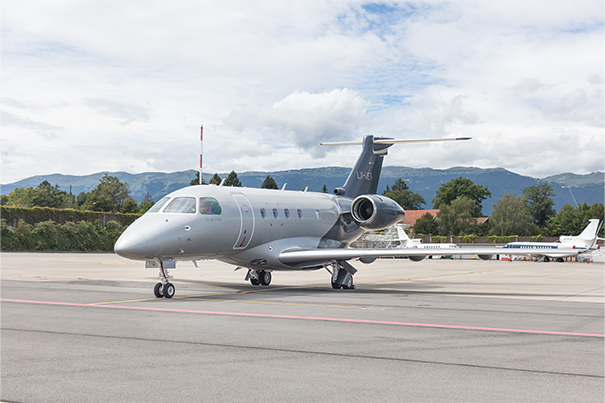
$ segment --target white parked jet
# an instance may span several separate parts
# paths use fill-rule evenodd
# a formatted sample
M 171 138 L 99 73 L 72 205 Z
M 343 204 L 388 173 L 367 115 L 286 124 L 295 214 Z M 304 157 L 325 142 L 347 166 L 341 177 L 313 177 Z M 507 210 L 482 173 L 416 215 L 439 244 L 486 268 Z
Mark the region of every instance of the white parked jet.
M 411 239 L 406 233 L 401 225 L 395 225 L 400 243 L 400 248 L 417 249 L 425 249 L 432 250 L 434 253 L 430 256 L 439 256 L 455 254 L 459 254 L 460 248 L 458 245 L 451 243 L 424 243 L 419 239 Z M 409 256 L 410 260 L 415 261 L 421 261 L 425 256 Z
M 449 255 L 454 253 L 458 254 L 460 247 L 452 243 L 424 243 L 419 239 L 411 239 L 406 233 L 402 224 L 399 223 L 385 230 L 383 234 L 377 233 L 368 233 L 363 236 L 362 239 L 381 246 L 385 248 L 408 249 L 429 249 L 435 251 L 427 257 Z M 425 256 L 409 256 L 410 260 L 415 261 L 419 261 L 423 260 Z
M 600 229 L 601 224 L 599 219 L 590 219 L 588 225 L 579 236 L 561 236 L 558 242 L 553 243 L 539 242 L 513 242 L 506 244 L 503 248 L 502 254 L 508 254 L 508 250 L 525 251 L 525 255 L 541 258 L 543 257 L 545 262 L 549 262 L 551 258 L 555 258 L 559 261 L 563 261 L 563 258 L 569 256 L 575 256 L 580 253 L 584 253 L 594 248 L 598 237 L 597 235 Z M 563 255 L 556 251 L 562 246 L 571 249 L 571 253 Z
M 347 246 L 365 231 L 385 229 L 400 221 L 404 215 L 403 209 L 391 199 L 376 194 L 383 159 L 389 148 L 396 143 L 467 140 L 468 138 L 409 140 L 398 140 L 366 136 L 362 142 L 329 143 L 332 145 L 363 144 L 363 150 L 344 185 L 335 189 L 333 194 L 206 185 L 190 186 L 171 193 L 157 202 L 150 210 L 128 227 L 116 242 L 114 249 L 117 254 L 127 258 L 146 261 L 147 266 L 159 268 L 161 281 L 155 285 L 154 294 L 158 297 L 172 298 L 176 287 L 169 281 L 168 268 L 176 267 L 176 261 L 215 259 L 248 269 L 246 277 L 254 285 L 269 285 L 273 271 L 314 270 L 325 268 L 331 273 L 332 288 L 353 289 L 353 275 L 358 271 L 347 262 L 353 258 L 369 264 L 380 256 L 412 256 L 419 259 L 435 253 L 429 249 L 351 249 Z M 502 249 L 464 250 L 468 254 L 478 254 L 482 259 L 498 253 Z

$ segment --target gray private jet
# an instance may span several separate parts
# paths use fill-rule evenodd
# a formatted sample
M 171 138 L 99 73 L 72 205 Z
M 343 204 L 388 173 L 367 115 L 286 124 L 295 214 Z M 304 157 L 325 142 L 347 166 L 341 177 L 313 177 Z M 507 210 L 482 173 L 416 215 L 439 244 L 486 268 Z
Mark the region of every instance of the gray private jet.
M 172 298 L 176 292 L 167 269 L 176 268 L 176 261 L 193 261 L 215 259 L 248 270 L 245 279 L 256 285 L 269 286 L 274 271 L 311 270 L 326 269 L 331 275 L 331 284 L 334 289 L 354 289 L 353 276 L 357 271 L 348 261 L 356 258 L 363 263 L 372 263 L 377 257 L 408 257 L 415 262 L 435 252 L 428 249 L 355 249 L 347 247 L 367 230 L 373 231 L 385 229 L 401 221 L 405 212 L 394 200 L 376 193 L 384 157 L 391 146 L 397 143 L 468 140 L 469 138 L 402 140 L 369 136 L 359 142 L 322 143 L 322 145 L 363 145 L 362 152 L 344 185 L 335 189 L 333 194 L 298 191 L 276 190 L 208 185 L 189 186 L 171 193 L 160 200 L 146 213 L 126 229 L 114 246 L 115 253 L 125 258 L 146 261 L 146 267 L 158 267 L 160 280 L 154 287 L 155 297 Z M 502 252 L 499 248 L 476 249 L 466 248 L 457 253 L 476 254 L 484 260 Z

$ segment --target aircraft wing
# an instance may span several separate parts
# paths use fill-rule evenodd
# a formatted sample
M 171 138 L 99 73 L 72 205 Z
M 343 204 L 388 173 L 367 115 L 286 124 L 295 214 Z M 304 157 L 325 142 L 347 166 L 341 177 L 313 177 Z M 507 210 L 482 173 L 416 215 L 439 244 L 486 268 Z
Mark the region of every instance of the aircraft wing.
M 361 258 L 396 257 L 424 257 L 434 255 L 476 255 L 482 258 L 490 258 L 494 255 L 530 255 L 543 256 L 545 251 L 535 251 L 524 249 L 513 249 L 498 247 L 461 247 L 453 249 L 418 249 L 408 248 L 386 249 L 356 249 L 352 248 L 330 249 L 315 249 L 287 250 L 280 253 L 279 260 L 283 263 L 295 266 L 310 264 L 314 263 L 319 264 L 336 260 L 347 260 Z M 563 248 L 559 248 L 554 250 L 548 250 L 548 255 L 562 256 L 575 255 L 586 251 L 582 249 Z

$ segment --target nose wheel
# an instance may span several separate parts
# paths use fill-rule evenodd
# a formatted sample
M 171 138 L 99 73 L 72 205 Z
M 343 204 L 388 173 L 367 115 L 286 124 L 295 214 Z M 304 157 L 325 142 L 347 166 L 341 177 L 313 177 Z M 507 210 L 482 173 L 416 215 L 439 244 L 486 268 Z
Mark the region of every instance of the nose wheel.
M 160 274 L 161 282 L 157 283 L 154 287 L 154 294 L 156 298 L 164 298 L 171 299 L 175 294 L 175 287 L 168 279 L 172 277 L 168 275 L 168 271 L 163 266 L 163 262 L 159 259 L 155 259 L 159 264 L 160 270 Z

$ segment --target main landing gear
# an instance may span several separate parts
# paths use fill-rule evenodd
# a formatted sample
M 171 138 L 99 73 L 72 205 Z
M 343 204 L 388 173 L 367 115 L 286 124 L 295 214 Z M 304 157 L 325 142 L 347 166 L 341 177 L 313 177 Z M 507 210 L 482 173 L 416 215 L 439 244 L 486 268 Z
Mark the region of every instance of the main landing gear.
M 358 271 L 346 261 L 332 261 L 332 272 L 326 266 L 326 269 L 332 274 L 331 283 L 333 289 L 354 289 L 356 288 L 353 282 L 353 275 Z
M 160 276 L 161 281 L 154 286 L 154 294 L 158 299 L 163 297 L 169 299 L 173 297 L 175 293 L 175 286 L 168 280 L 173 277 L 169 275 L 168 270 L 164 268 L 163 263 L 160 259 L 156 259 L 156 263 L 157 263 L 160 269 L 159 278 Z
M 271 282 L 272 276 L 270 271 L 260 270 L 255 270 L 249 269 L 247 274 L 244 280 L 250 280 L 251 284 L 256 286 L 260 285 L 264 286 L 268 286 Z

